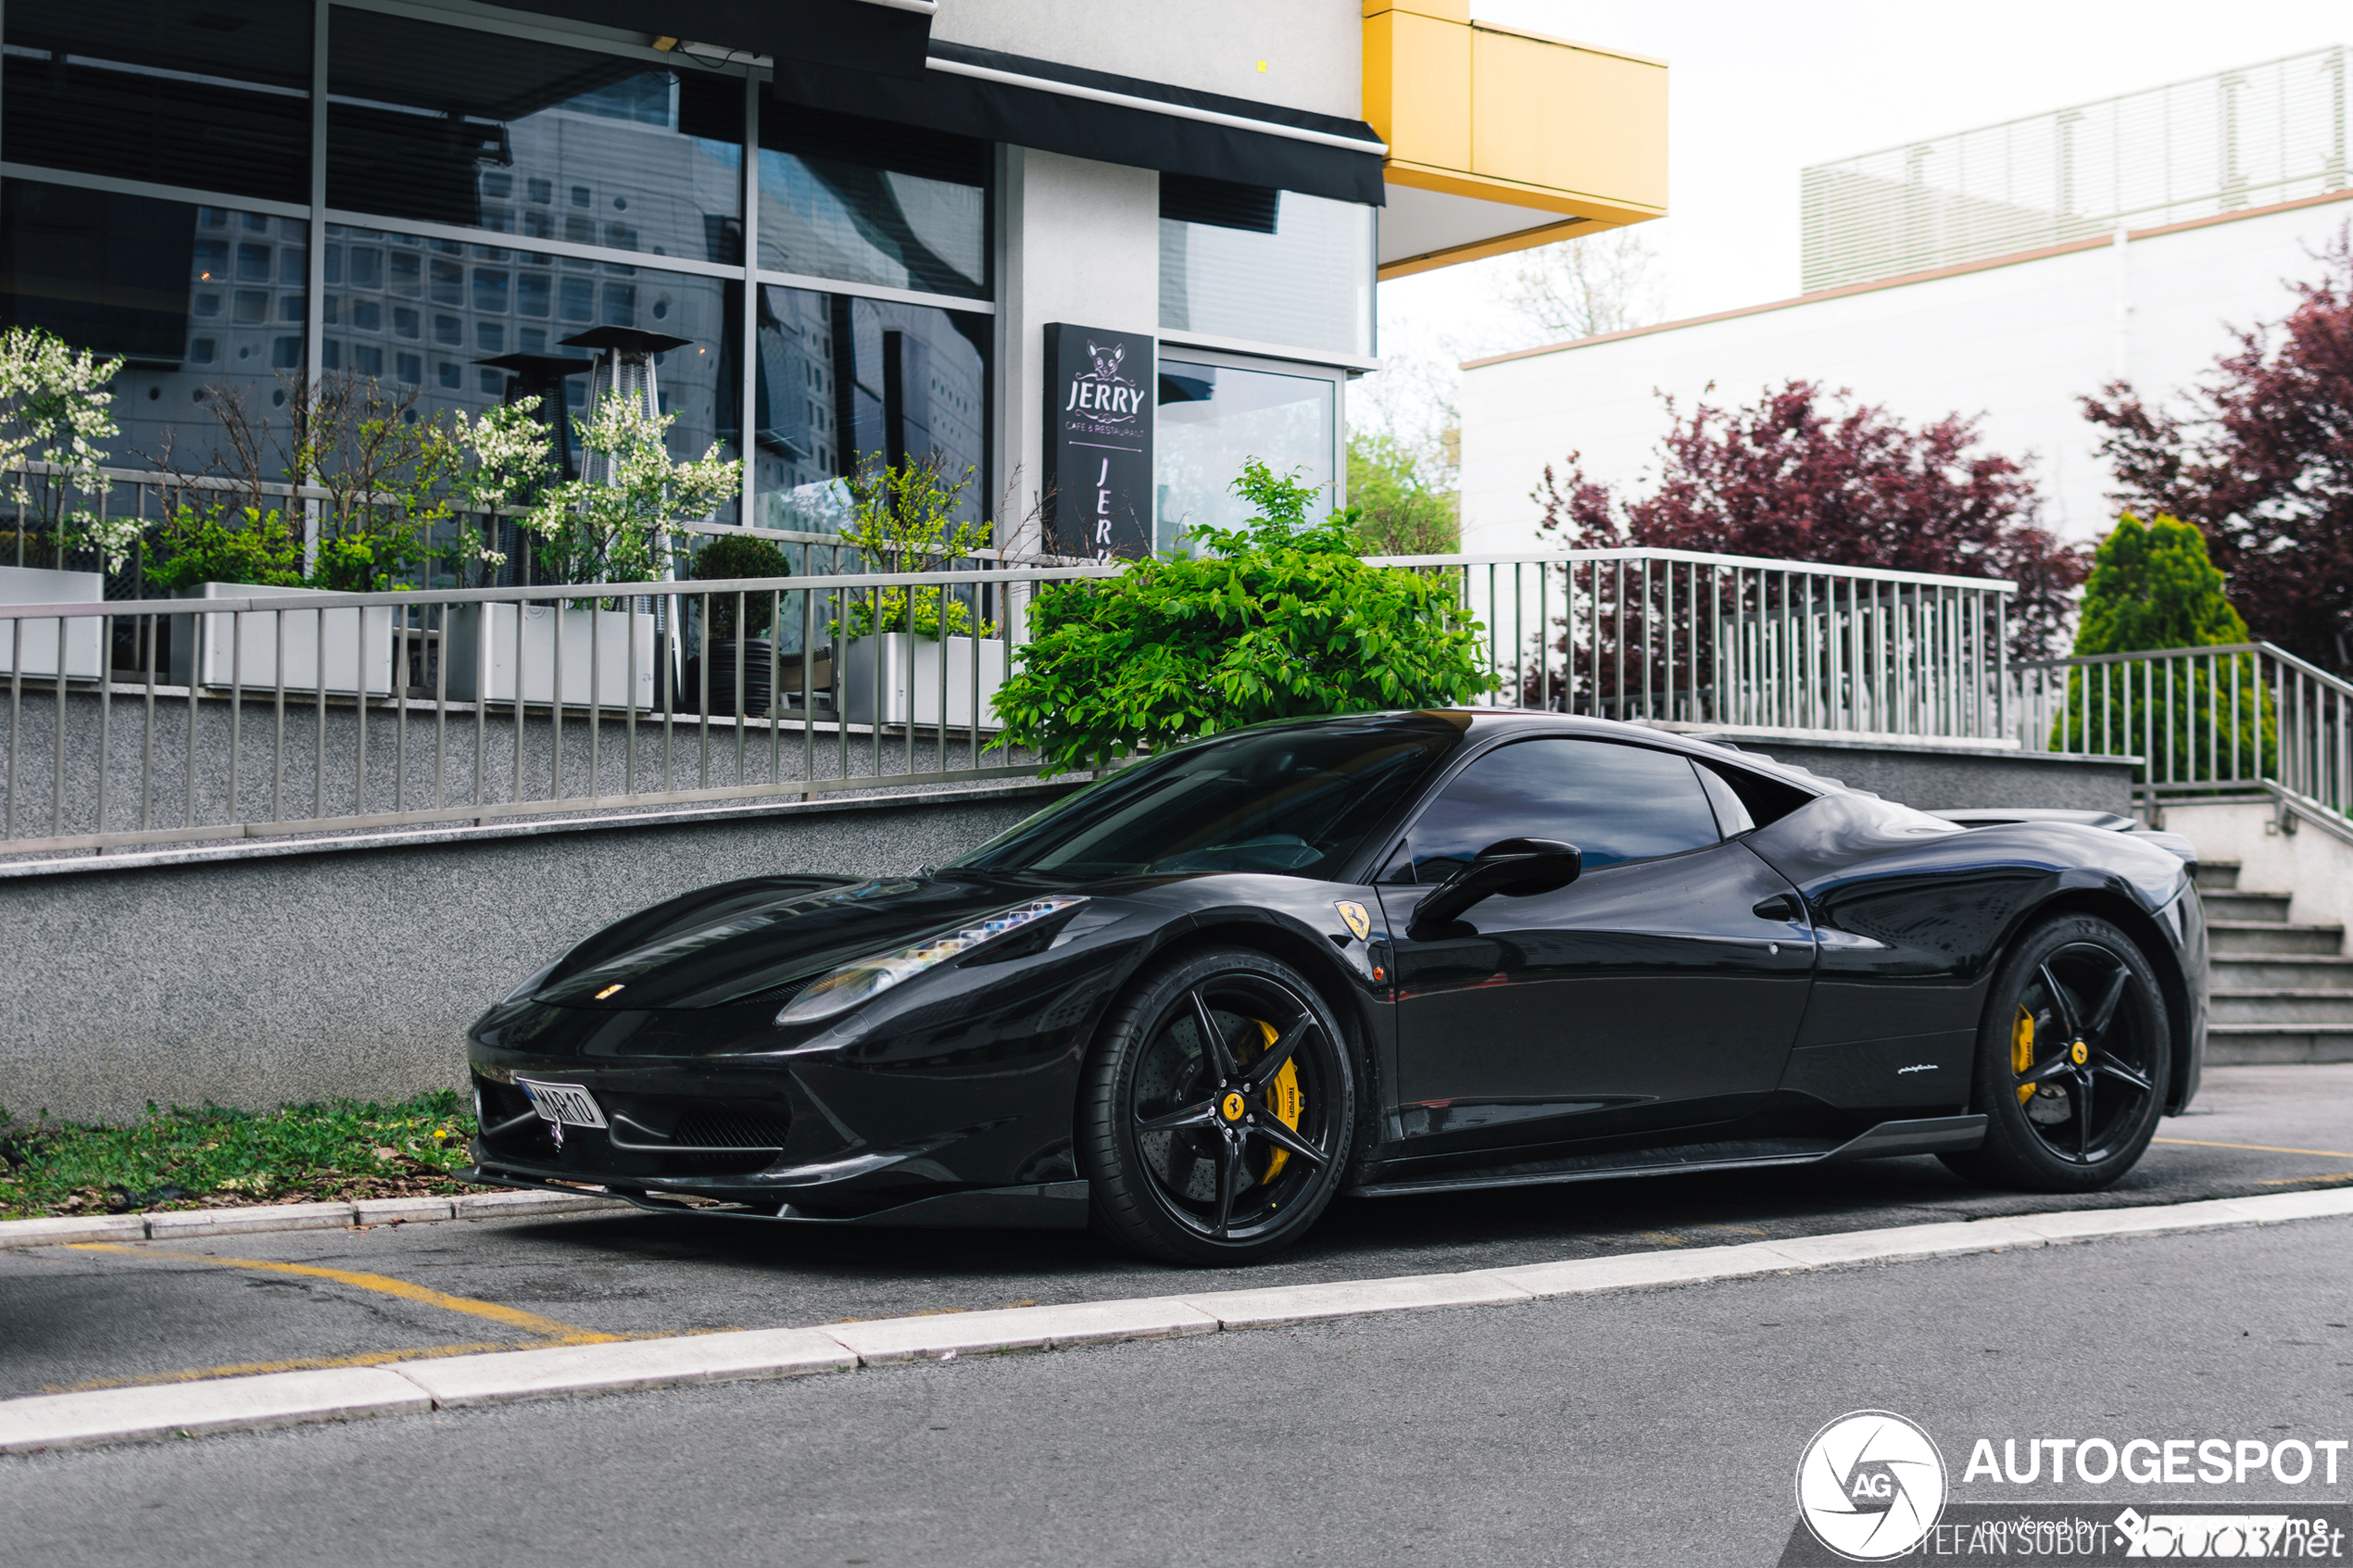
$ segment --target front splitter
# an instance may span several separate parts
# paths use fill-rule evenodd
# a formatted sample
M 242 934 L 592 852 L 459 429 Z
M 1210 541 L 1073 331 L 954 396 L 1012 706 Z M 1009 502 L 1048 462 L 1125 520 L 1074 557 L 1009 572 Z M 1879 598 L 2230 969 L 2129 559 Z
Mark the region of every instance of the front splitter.
M 774 1212 L 749 1206 L 698 1206 L 646 1188 L 606 1186 L 601 1193 L 651 1211 L 824 1226 L 1045 1229 L 1085 1229 L 1089 1222 L 1088 1183 L 1082 1179 L 939 1194 L 856 1216 L 811 1214 L 786 1203 Z M 596 1196 L 597 1189 L 475 1166 L 456 1173 L 458 1179 L 478 1185 L 558 1192 L 576 1196 Z

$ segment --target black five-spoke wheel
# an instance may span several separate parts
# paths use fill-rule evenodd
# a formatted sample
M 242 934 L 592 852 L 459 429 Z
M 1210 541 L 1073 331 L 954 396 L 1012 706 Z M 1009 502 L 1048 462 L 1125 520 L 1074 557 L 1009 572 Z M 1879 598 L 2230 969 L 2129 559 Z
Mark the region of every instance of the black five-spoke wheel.
M 1082 1106 L 1081 1157 L 1094 1188 L 1098 1218 L 1117 1239 L 1148 1254 L 1175 1261 L 1237 1262 L 1263 1255 L 1296 1238 L 1329 1198 L 1353 1146 L 1357 1077 L 1343 1030 L 1313 986 L 1286 964 L 1247 949 L 1217 949 L 1164 966 L 1142 980 L 1109 1019 L 1091 1060 Z
M 2033 1190 L 2084 1190 L 2107 1185 L 2127 1171 L 2145 1149 L 2161 1112 L 2170 1056 L 2163 1005 L 2154 974 L 2137 945 L 2114 925 L 2090 916 L 2067 916 L 2031 931 L 2012 950 L 1997 976 L 1980 1045 L 1976 1101 L 1990 1118 L 1987 1143 L 1979 1152 L 1948 1158 L 1947 1164 L 1975 1178 Z

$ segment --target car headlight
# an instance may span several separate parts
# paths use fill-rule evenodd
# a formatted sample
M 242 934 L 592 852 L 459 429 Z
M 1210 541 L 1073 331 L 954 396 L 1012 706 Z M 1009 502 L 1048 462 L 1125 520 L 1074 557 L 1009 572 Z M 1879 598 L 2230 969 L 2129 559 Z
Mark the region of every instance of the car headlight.
M 1026 902 L 988 916 L 971 925 L 884 954 L 854 961 L 834 970 L 807 987 L 779 1011 L 774 1022 L 779 1025 L 812 1022 L 842 1012 L 929 969 L 960 957 L 978 946 L 1088 901 L 1083 896 L 1055 896 Z

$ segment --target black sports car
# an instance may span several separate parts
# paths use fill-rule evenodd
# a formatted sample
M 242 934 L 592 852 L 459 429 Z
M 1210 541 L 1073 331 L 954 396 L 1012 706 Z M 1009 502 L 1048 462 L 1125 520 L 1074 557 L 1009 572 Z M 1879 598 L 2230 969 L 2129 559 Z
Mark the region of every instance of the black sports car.
M 945 868 L 874 880 L 775 875 L 722 884 L 648 909 L 589 938 L 485 1013 L 469 1034 L 480 1123 L 476 1179 L 503 1185 L 595 1185 L 646 1206 L 835 1224 L 1085 1226 L 1164 1260 L 1225 1264 L 1260 1257 L 1300 1236 L 1332 1198 L 1932 1152 L 1973 1179 L 2034 1190 L 2080 1191 L 2115 1181 L 2197 1087 L 2205 1033 L 2207 939 L 2189 864 L 2159 840 L 2063 819 L 1964 827 L 1727 747 L 1610 721 L 1503 711 L 1392 713 L 1266 724 L 1175 748 L 1101 778 Z

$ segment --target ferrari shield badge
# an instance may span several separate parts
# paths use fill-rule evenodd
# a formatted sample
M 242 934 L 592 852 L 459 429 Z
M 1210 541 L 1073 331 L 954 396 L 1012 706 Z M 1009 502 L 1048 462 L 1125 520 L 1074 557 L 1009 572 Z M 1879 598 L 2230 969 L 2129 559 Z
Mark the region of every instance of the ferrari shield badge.
M 1336 908 L 1350 932 L 1360 941 L 1367 938 L 1371 926 L 1369 915 L 1365 906 L 1359 902 L 1344 900 L 1336 902 Z

